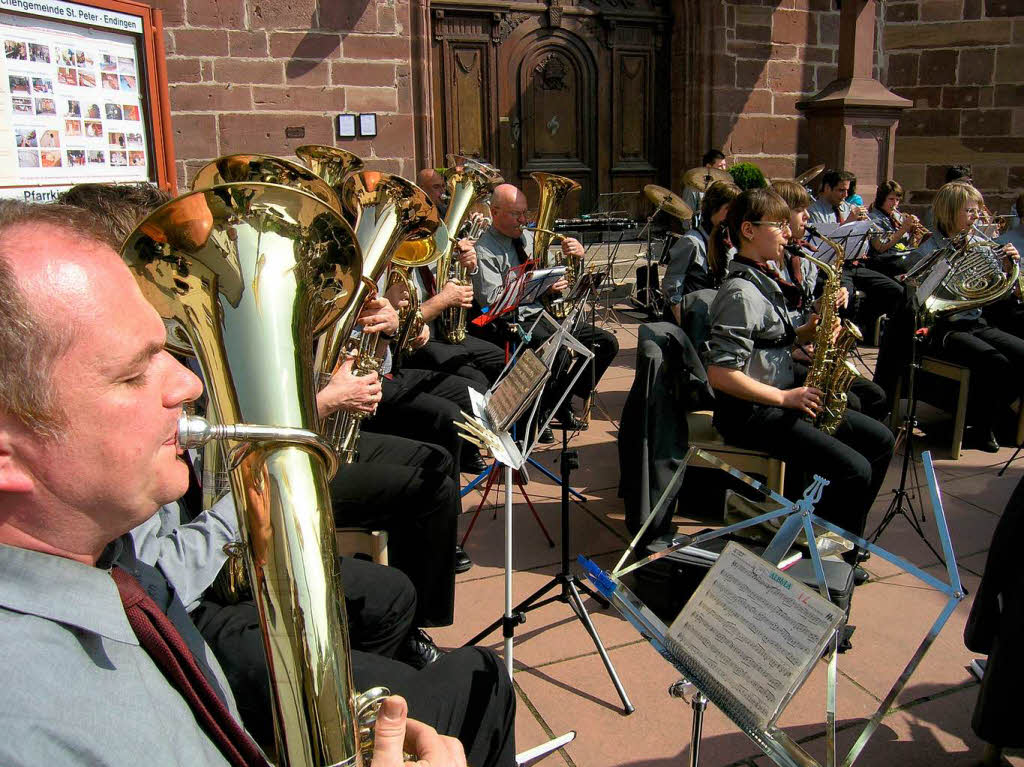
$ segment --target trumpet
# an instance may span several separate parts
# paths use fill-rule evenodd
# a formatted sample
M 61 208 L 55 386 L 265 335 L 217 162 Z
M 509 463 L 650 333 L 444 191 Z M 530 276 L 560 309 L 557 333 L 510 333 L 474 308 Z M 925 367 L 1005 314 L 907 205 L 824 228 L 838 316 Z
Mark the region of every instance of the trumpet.
M 932 234 L 920 221 L 917 217 L 912 214 L 907 214 L 901 213 L 898 209 L 894 209 L 890 215 L 890 218 L 896 226 L 902 227 L 905 221 L 909 216 L 911 225 L 909 230 L 910 238 L 909 249 L 916 249 L 924 239 Z

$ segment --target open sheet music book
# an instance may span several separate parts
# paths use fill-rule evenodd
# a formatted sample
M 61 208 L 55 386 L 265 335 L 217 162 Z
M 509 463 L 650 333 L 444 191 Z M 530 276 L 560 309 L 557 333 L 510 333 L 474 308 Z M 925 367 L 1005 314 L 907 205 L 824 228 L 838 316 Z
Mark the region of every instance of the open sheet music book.
M 530 349 L 526 349 L 519 356 L 512 367 L 497 385 L 487 400 L 485 409 L 492 426 L 498 431 L 506 431 L 514 420 L 521 415 L 549 375 L 549 367 Z
M 666 646 L 690 680 L 719 708 L 742 728 L 763 731 L 772 725 L 809 674 L 843 617 L 843 611 L 813 590 L 736 543 L 730 542 L 667 632 Z
M 847 261 L 852 261 L 863 257 L 867 255 L 870 234 L 874 223 L 869 219 L 851 221 L 841 225 L 828 222 L 815 223 L 814 226 L 819 233 L 839 243 L 844 248 L 844 256 Z M 817 246 L 817 250 L 814 254 L 815 258 L 831 265 L 835 259 L 836 254 L 834 249 L 819 238 L 812 236 L 811 241 Z

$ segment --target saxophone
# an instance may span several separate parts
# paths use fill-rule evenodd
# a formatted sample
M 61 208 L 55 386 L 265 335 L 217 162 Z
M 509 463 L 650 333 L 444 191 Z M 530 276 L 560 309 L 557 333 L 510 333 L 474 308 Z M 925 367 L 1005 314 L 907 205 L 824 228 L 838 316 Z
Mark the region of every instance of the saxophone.
M 847 393 L 854 379 L 858 377 L 858 371 L 848 358 L 854 347 L 864 339 L 856 324 L 843 319 L 838 336 L 833 340 L 833 327 L 837 312 L 836 303 L 845 254 L 843 247 L 838 243 L 817 233 L 819 237 L 836 251 L 836 258 L 832 266 L 802 251 L 797 254 L 811 261 L 827 276 L 820 302 L 819 320 L 814 337 L 814 354 L 804 385 L 817 388 L 823 392 L 822 407 L 813 421 L 814 425 L 827 434 L 834 434 L 843 419 L 847 406 Z
M 311 347 L 315 334 L 325 331 L 351 300 L 361 272 L 361 257 L 352 230 L 333 208 L 310 194 L 282 185 L 239 182 L 188 193 L 155 210 L 127 239 L 121 252 L 145 296 L 164 319 L 174 321 L 184 330 L 203 370 L 216 427 L 186 417 L 179 426 L 179 442 L 194 447 L 215 438 L 223 441 L 253 595 L 258 609 L 270 676 L 279 764 L 293 767 L 370 764 L 360 737 L 360 700 L 353 691 L 346 615 L 338 568 L 328 479 L 337 464 L 333 451 L 318 434 Z
M 560 253 L 554 257 L 554 263 L 549 263 L 548 249 L 553 238 L 557 236 L 553 230 L 559 209 L 568 194 L 581 188 L 579 183 L 571 179 L 547 173 L 535 172 L 530 175 L 540 188 L 540 198 L 534 238 L 533 258 L 537 260 L 540 268 L 562 265 L 563 255 Z M 548 312 L 557 320 L 564 320 L 568 313 L 569 308 L 562 296 L 552 296 L 547 294 L 540 298 Z M 565 257 L 564 265 L 566 269 L 565 276 L 570 291 L 583 270 L 582 258 L 574 257 Z
M 466 269 L 453 255 L 454 246 L 471 215 L 470 211 L 474 204 L 489 193 L 502 179 L 497 169 L 486 163 L 455 155 L 449 155 L 448 159 L 453 168 L 447 175 L 447 184 L 450 201 L 444 222 L 452 238 L 444 251 L 440 254 L 437 267 L 436 288 L 439 292 L 449 279 L 463 285 L 469 285 L 469 276 Z M 460 306 L 443 310 L 437 321 L 441 336 L 450 344 L 462 344 L 466 337 L 466 310 Z

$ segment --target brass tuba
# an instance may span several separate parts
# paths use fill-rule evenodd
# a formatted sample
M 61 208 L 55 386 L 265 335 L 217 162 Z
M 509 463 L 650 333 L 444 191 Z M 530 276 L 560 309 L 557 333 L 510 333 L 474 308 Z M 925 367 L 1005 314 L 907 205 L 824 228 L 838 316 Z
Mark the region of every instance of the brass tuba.
M 363 256 L 363 271 L 352 300 L 325 335 L 317 352 L 317 366 L 321 376 L 326 378 L 336 370 L 345 352 L 354 352 L 357 356 L 352 370 L 355 375 L 365 375 L 379 370 L 388 344 L 376 334 L 362 334 L 356 343 L 351 337 L 364 300 L 376 294 L 377 286 L 402 242 L 432 237 L 440 222 L 436 207 L 419 187 L 400 177 L 382 172 L 364 170 L 350 175 L 344 186 L 342 200 L 348 214 L 356 219 L 355 234 Z M 346 463 L 355 461 L 362 413 L 338 412 L 325 425 L 325 434 Z
M 347 180 L 350 176 L 364 168 L 364 161 L 353 153 L 343 149 L 324 145 L 301 145 L 296 150 L 296 154 L 310 170 L 326 182 L 340 196 Z
M 233 183 L 186 194 L 153 211 L 128 238 L 121 250 L 144 294 L 163 318 L 176 321 L 186 331 L 205 376 L 213 415 L 221 425 L 191 441 L 187 418 L 178 439 L 193 446 L 217 435 L 224 439 L 232 489 L 268 660 L 279 758 L 288 767 L 356 766 L 366 764 L 358 736 L 357 700 L 353 692 L 346 617 L 335 549 L 334 521 L 327 481 L 334 465 L 334 451 L 319 437 L 311 350 L 314 335 L 328 327 L 353 299 L 360 273 L 360 253 L 351 228 L 322 200 L 290 187 L 261 183 Z
M 452 238 L 438 260 L 436 286 L 439 292 L 449 279 L 464 285 L 468 284 L 468 273 L 458 260 L 453 257 L 454 247 L 467 220 L 474 203 L 487 195 L 503 180 L 499 171 L 489 164 L 457 155 L 448 155 L 448 160 L 452 168 L 448 171 L 446 181 L 450 199 L 444 222 Z M 449 343 L 454 344 L 464 343 L 466 336 L 466 310 L 460 306 L 443 310 L 438 319 L 439 334 Z
M 563 264 L 563 257 L 560 253 L 554 257 L 554 263 L 549 263 L 548 249 L 553 238 L 557 236 L 553 229 L 560 208 L 568 194 L 581 188 L 580 184 L 572 179 L 542 172 L 530 173 L 531 178 L 537 183 L 540 190 L 540 198 L 535 229 L 533 256 L 542 269 Z M 562 296 L 554 297 L 545 294 L 541 299 L 549 313 L 558 320 L 562 320 L 567 316 L 569 308 Z M 582 273 L 583 265 L 578 258 L 570 257 L 564 264 L 566 268 L 565 278 L 569 285 L 570 290 Z

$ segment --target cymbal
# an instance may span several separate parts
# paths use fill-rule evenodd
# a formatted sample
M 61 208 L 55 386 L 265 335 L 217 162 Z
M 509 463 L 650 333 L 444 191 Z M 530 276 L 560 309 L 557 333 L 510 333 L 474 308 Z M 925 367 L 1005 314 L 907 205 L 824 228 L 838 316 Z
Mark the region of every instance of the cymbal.
M 825 164 L 820 164 L 809 169 L 794 179 L 798 184 L 805 185 L 809 183 L 822 173 L 825 168 Z
M 707 187 L 716 181 L 722 181 L 728 183 L 733 183 L 733 178 L 728 172 L 715 168 L 709 168 L 702 166 L 690 169 L 683 174 L 683 181 L 684 185 L 692 187 L 702 192 L 706 191 Z
M 681 220 L 690 220 L 693 216 L 693 211 L 680 197 L 664 187 L 648 183 L 643 189 L 645 196 L 653 203 L 665 211 Z

